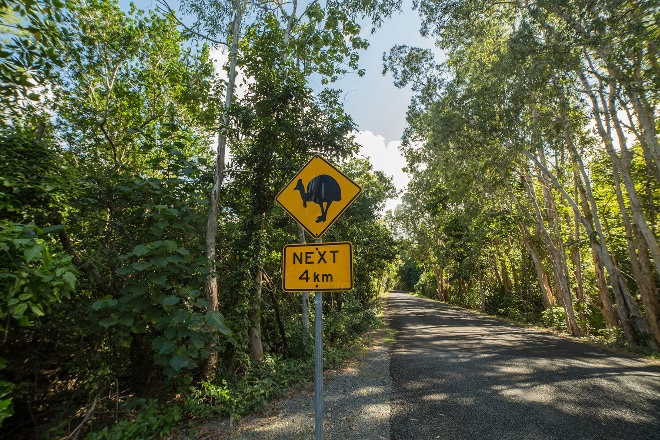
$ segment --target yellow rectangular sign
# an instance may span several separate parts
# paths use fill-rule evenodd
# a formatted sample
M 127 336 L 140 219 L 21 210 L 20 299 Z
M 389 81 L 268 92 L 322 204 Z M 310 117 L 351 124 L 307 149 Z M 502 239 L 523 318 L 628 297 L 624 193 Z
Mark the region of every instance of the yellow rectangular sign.
M 334 243 L 295 244 L 284 246 L 282 256 L 282 287 L 284 291 L 344 291 L 352 289 L 354 284 L 353 271 L 353 259 L 352 242 L 336 242 Z

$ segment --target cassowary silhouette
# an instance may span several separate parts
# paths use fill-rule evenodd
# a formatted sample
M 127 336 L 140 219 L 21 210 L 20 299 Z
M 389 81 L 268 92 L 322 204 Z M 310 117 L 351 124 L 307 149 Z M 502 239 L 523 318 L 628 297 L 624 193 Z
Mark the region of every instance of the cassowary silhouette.
M 305 209 L 308 201 L 314 202 L 320 206 L 321 210 L 321 215 L 316 219 L 316 223 L 325 222 L 328 209 L 332 202 L 341 200 L 341 188 L 335 179 L 328 175 L 319 175 L 310 180 L 307 186 L 306 192 L 301 178 L 294 189 L 300 191 L 301 196 L 303 203 Z

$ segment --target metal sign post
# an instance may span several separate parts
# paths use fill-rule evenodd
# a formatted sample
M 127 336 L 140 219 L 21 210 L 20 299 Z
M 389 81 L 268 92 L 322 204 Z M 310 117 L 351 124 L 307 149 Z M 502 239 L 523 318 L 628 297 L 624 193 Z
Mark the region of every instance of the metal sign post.
M 315 321 L 314 326 L 315 348 L 315 440 L 323 440 L 323 390 L 322 291 L 345 291 L 353 288 L 353 259 L 352 244 L 347 242 L 321 244 L 323 235 L 357 197 L 362 190 L 359 186 L 320 156 L 314 156 L 276 197 L 277 202 L 308 232 L 315 238 L 315 242 L 318 246 L 304 246 L 304 232 L 300 238 L 300 244 L 285 246 L 282 253 L 282 291 L 315 291 Z
M 322 335 L 322 292 L 318 291 L 315 294 L 315 322 L 314 326 L 315 340 L 315 440 L 322 440 L 323 436 L 323 358 Z M 316 242 L 321 243 L 320 237 Z

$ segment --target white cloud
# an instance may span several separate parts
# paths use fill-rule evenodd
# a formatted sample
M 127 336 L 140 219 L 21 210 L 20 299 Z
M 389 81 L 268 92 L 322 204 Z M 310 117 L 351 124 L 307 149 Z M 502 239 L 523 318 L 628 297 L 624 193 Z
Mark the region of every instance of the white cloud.
M 391 141 L 386 143 L 386 139 L 381 135 L 377 135 L 370 131 L 360 131 L 354 133 L 356 142 L 361 146 L 360 155 L 369 159 L 374 169 L 384 172 L 387 176 L 391 177 L 394 185 L 400 197 L 405 189 L 409 181 L 409 176 L 402 169 L 406 164 L 405 159 L 398 149 L 402 141 Z M 386 206 L 385 210 L 394 209 L 400 202 L 400 198 L 389 200 Z

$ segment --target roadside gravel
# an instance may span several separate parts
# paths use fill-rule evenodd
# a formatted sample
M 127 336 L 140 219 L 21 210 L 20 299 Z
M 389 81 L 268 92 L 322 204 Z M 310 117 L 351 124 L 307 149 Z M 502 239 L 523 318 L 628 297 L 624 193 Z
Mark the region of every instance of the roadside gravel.
M 323 436 L 325 440 L 349 439 L 390 440 L 390 416 L 391 384 L 389 373 L 389 353 L 384 330 L 373 333 L 369 347 L 342 369 L 326 373 L 324 379 L 324 401 Z M 254 440 L 275 439 L 280 440 L 313 439 L 315 431 L 314 396 L 314 387 L 313 382 L 288 397 L 273 402 L 261 413 L 244 417 L 237 423 L 231 424 L 229 420 L 221 420 L 210 422 L 196 428 L 194 435 L 176 436 L 175 440 L 205 440 L 216 439 L 239 440 Z

